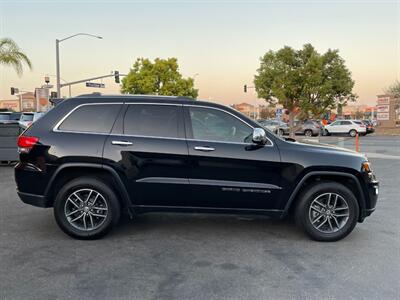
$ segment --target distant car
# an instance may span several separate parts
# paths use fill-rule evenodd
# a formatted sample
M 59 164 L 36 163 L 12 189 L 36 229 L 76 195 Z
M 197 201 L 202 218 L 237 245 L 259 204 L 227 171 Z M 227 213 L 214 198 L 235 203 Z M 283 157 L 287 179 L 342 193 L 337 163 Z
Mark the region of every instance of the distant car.
M 295 122 L 294 126 L 298 128 L 295 133 L 298 134 L 303 134 L 308 137 L 321 135 L 323 127 L 322 124 L 318 121 L 312 120 L 308 120 L 306 121 L 299 121 Z
M 371 120 L 362 120 L 362 121 L 366 126 L 366 131 L 367 135 L 369 133 L 373 133 L 375 131 L 374 126 Z
M 0 112 L 0 124 L 18 123 L 19 119 L 20 119 L 21 113 L 17 112 Z
M 334 122 L 325 126 L 325 130 L 327 134 L 327 135 L 336 134 L 348 134 L 352 137 L 355 137 L 357 133 L 364 135 L 366 134 L 366 126 L 362 121 L 356 120 L 338 120 Z
M 24 129 L 25 129 L 28 127 L 42 116 L 43 116 L 44 113 L 42 112 L 23 112 L 19 121 L 19 125 Z
M 289 134 L 289 128 L 287 124 L 286 123 L 279 120 L 263 120 L 259 122 L 262 126 L 274 133 L 281 135 L 285 135 Z

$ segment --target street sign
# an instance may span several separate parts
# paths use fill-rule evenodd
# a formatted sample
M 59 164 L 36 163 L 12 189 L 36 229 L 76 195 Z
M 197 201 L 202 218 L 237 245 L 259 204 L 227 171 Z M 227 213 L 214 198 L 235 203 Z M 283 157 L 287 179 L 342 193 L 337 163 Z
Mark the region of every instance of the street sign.
M 45 88 L 37 88 L 35 89 L 36 105 L 36 110 L 39 112 L 47 111 L 50 107 L 49 98 L 49 89 Z
M 381 112 L 383 113 L 377 113 L 377 120 L 382 121 L 389 120 L 389 113 L 385 113 Z
M 389 105 L 378 105 L 377 108 L 377 112 L 380 113 L 388 113 L 389 111 Z
M 388 97 L 381 97 L 383 98 L 378 98 L 377 104 L 380 105 L 389 105 L 390 103 L 390 98 Z
M 87 82 L 86 83 L 86 87 L 90 87 L 101 88 L 105 88 L 105 84 L 101 83 Z

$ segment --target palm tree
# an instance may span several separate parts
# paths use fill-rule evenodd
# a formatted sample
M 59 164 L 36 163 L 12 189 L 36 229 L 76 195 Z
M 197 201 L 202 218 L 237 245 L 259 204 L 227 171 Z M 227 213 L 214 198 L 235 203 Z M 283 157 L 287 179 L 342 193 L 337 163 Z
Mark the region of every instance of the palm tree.
M 2 38 L 0 41 L 0 65 L 11 66 L 14 68 L 18 75 L 21 75 L 23 72 L 23 66 L 24 62 L 31 70 L 32 68 L 32 64 L 28 57 L 24 54 L 16 43 L 12 39 L 8 38 Z

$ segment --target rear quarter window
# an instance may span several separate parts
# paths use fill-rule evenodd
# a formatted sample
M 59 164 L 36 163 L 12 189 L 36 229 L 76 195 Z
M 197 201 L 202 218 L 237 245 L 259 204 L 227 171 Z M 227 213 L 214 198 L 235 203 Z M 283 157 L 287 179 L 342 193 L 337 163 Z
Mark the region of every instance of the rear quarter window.
M 120 111 L 122 104 L 93 104 L 88 105 L 84 105 L 77 108 L 64 119 L 57 129 L 63 131 L 73 132 L 106 133 L 110 133 L 118 113 Z

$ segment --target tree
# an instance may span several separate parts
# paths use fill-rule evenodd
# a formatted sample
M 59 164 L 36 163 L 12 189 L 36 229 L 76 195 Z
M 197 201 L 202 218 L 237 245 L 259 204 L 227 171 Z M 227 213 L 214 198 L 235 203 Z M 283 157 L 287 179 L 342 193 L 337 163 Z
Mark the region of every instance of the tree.
M 128 74 L 122 81 L 121 93 L 140 94 L 150 94 L 176 96 L 186 96 L 196 98 L 198 94 L 198 90 L 194 88 L 194 78 L 189 78 L 185 79 L 179 72 L 179 66 L 176 58 L 172 58 L 164 59 L 156 58 L 153 64 L 148 58 L 141 58 L 136 60 L 132 68 Z
M 396 98 L 400 98 L 400 81 L 397 81 L 387 89 L 387 93 L 392 95 Z
M 295 131 L 293 127 L 294 119 L 296 115 L 301 119 L 312 118 L 320 118 L 327 110 L 336 108 L 339 105 L 344 105 L 349 101 L 355 101 L 357 96 L 351 92 L 355 82 L 351 78 L 351 72 L 346 68 L 344 60 L 339 55 L 337 50 L 329 50 L 324 54 L 319 54 L 312 45 L 306 43 L 300 51 L 287 46 L 275 52 L 271 50 L 266 53 L 260 60 L 260 67 L 255 75 L 254 82 L 258 97 L 263 99 L 272 104 L 279 104 L 289 110 L 289 124 L 292 137 Z
M 6 38 L 2 38 L 0 41 L 0 65 L 10 66 L 14 68 L 18 75 L 22 75 L 23 71 L 23 64 L 25 64 L 30 68 L 28 69 L 32 69 L 32 64 L 27 55 L 23 53 L 19 47 L 12 39 Z

